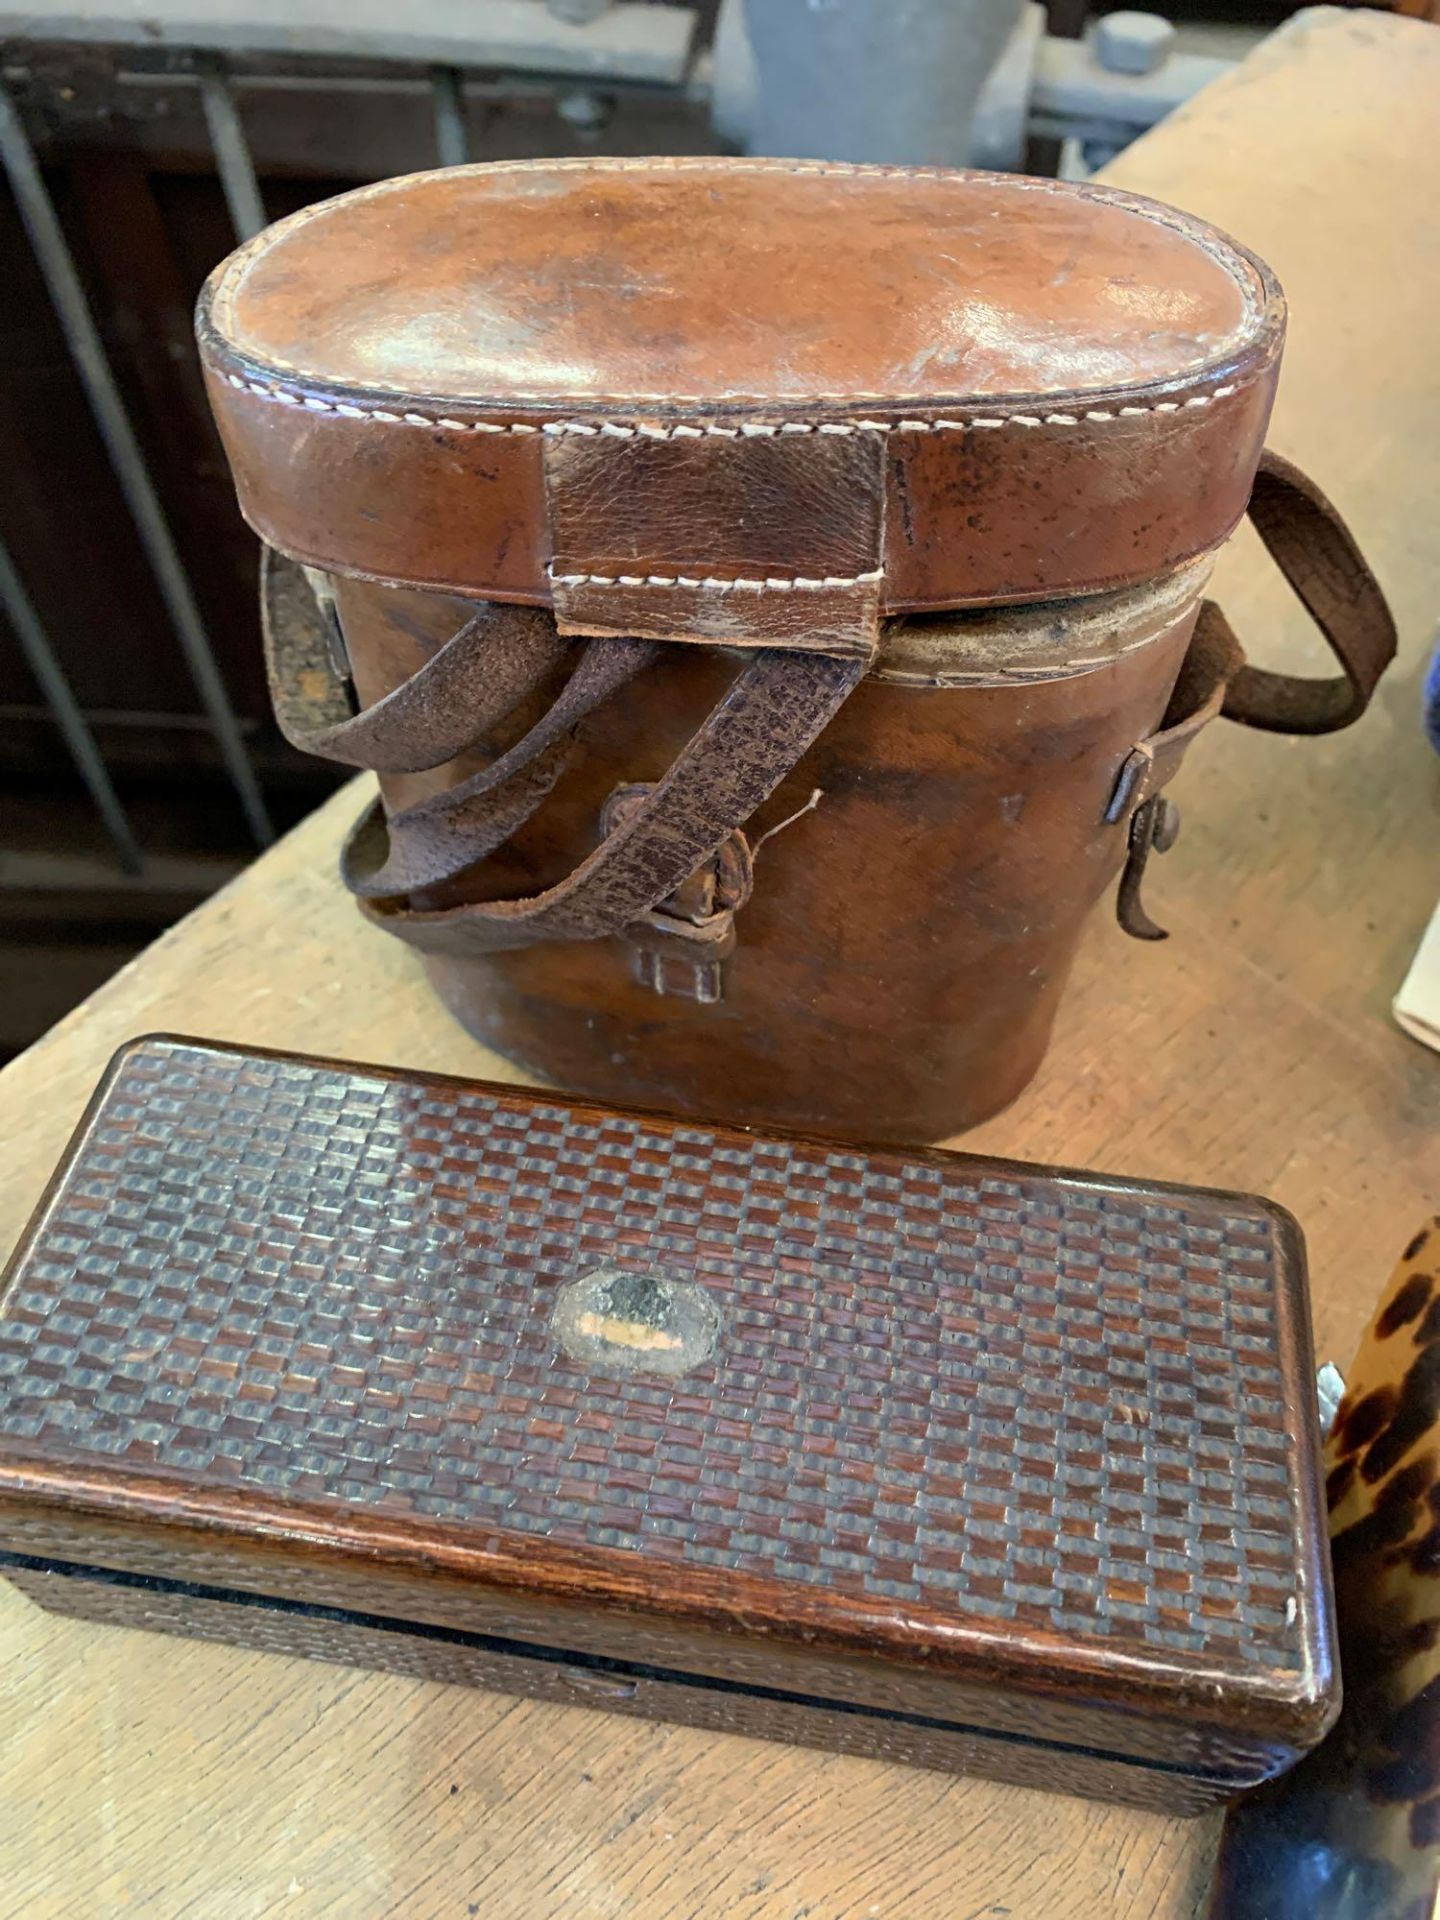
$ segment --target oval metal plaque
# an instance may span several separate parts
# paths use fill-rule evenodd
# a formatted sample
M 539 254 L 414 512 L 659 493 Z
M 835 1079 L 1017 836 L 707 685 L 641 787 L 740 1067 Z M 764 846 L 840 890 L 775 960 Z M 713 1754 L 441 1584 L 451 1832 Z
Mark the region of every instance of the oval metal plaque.
M 563 1352 L 589 1370 L 679 1377 L 712 1356 L 720 1328 L 720 1316 L 705 1288 L 693 1281 L 671 1279 L 654 1272 L 630 1272 L 607 1262 L 562 1287 L 552 1316 L 552 1327 Z

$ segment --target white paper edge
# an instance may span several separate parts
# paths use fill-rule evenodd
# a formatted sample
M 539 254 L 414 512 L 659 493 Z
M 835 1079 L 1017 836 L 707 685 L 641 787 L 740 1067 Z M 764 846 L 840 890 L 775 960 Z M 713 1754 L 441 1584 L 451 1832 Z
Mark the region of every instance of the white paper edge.
M 1399 1025 L 1409 1036 L 1440 1052 L 1440 905 L 1437 905 L 1406 977 L 1392 1003 L 1392 1011 Z

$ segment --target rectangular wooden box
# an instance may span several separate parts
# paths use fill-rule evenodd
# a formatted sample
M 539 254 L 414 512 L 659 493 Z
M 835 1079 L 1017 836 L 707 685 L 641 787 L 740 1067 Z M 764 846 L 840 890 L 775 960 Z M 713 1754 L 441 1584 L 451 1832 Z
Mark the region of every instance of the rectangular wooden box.
M 916 1150 L 876 1152 L 590 1107 L 552 1095 L 161 1038 L 136 1042 L 115 1061 L 11 1264 L 0 1310 L 0 1557 L 5 1575 L 42 1605 L 95 1620 L 181 1632 L 1191 1812 L 1284 1768 L 1321 1736 L 1338 1706 L 1302 1247 L 1291 1217 L 1266 1201 Z

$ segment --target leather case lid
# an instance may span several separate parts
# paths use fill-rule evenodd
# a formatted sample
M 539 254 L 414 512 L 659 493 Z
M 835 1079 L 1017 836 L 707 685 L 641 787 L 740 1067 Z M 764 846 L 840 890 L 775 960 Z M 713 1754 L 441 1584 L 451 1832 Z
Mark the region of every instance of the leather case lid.
M 811 607 L 842 650 L 885 612 L 1086 592 L 1146 578 L 1219 543 L 1242 514 L 1268 417 L 1284 322 L 1280 294 L 1264 268 L 1203 223 L 1132 195 L 1014 176 L 749 159 L 506 162 L 411 176 L 320 203 L 273 227 L 218 268 L 202 296 L 198 337 L 245 514 L 264 538 L 296 558 L 346 573 L 497 598 L 551 602 L 575 629 L 762 641 L 782 637 Z
M 1245 1784 L 1318 1738 L 1336 1702 L 1301 1250 L 1291 1219 L 1265 1202 L 926 1152 L 872 1153 L 576 1105 L 552 1096 L 156 1038 L 119 1056 L 14 1261 L 0 1314 L 0 1548 L 540 1641 L 985 1726 Z

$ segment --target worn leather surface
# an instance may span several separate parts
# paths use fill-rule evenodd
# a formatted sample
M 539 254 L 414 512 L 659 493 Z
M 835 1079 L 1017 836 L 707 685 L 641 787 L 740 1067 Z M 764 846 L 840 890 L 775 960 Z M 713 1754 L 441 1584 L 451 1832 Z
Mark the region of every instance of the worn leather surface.
M 539 648 L 528 708 L 500 720 L 483 650 L 462 655 L 454 692 L 471 723 L 466 753 L 444 767 L 428 752 L 384 779 L 385 802 L 366 813 L 345 850 L 344 877 L 376 923 L 428 954 L 442 991 L 483 1037 L 552 1076 L 595 1092 L 873 1132 L 893 1070 L 884 1059 L 897 1020 L 920 1060 L 885 1131 L 943 1135 L 1001 1103 L 1033 1072 L 1083 914 L 1122 863 L 1121 922 L 1143 937 L 1162 938 L 1138 898 L 1156 801 L 1197 732 L 1222 710 L 1258 724 L 1316 728 L 1356 717 L 1393 651 L 1393 625 L 1379 589 L 1330 504 L 1287 464 L 1267 454 L 1257 495 L 1265 538 L 1347 670 L 1340 681 L 1301 682 L 1250 671 L 1223 614 L 1201 596 L 1203 569 L 1182 577 L 1185 593 L 1141 591 L 1114 599 L 1115 631 L 1132 630 L 1123 652 L 1006 685 L 1003 631 L 991 636 L 998 685 L 928 689 L 916 674 L 927 623 L 903 623 L 908 686 L 867 681 L 865 660 L 782 651 L 713 653 L 616 638 L 565 642 L 535 613 L 572 660 L 562 691 L 549 688 L 555 657 Z M 763 858 L 720 1003 L 701 1008 L 649 994 L 627 964 L 649 916 L 742 826 Z M 456 647 L 470 648 L 466 603 L 339 581 L 338 604 L 367 712 L 403 711 L 406 686 L 428 686 Z M 301 743 L 345 704 L 325 647 L 321 610 L 292 566 L 272 565 L 267 640 L 277 697 Z M 909 701 L 890 726 L 851 747 L 859 827 L 827 840 L 811 816 L 835 810 L 821 767 L 853 721 L 898 696 Z M 932 1002 L 958 951 L 979 955 L 960 1022 L 968 1071 L 933 1081 L 945 1051 L 905 1025 Z M 818 852 L 820 875 L 788 873 L 779 922 L 764 913 L 773 867 L 765 832 L 798 813 L 785 832 Z M 540 989 L 510 997 L 502 951 L 540 945 L 513 977 Z M 789 979 L 789 953 L 753 953 L 754 941 L 805 950 L 818 975 Z M 325 736 L 362 763 L 373 744 L 340 725 Z M 617 787 L 636 795 L 619 831 L 604 831 Z M 512 639 L 502 621 L 493 633 L 495 668 L 503 677 Z M 739 994 L 760 1050 L 730 1021 Z M 772 793 L 786 796 L 786 812 L 750 819 Z M 585 942 L 583 958 L 553 960 L 545 948 Z M 987 781 L 953 783 L 976 755 Z M 832 996 L 825 971 L 833 962 L 846 986 Z M 1090 711 L 1094 730 L 1074 733 L 1075 716 Z M 1151 640 L 1134 642 L 1151 606 Z M 1108 688 L 1113 715 L 1091 705 Z M 859 982 L 885 984 L 873 1003 Z M 931 917 L 947 901 L 951 924 Z
M 880 434 L 635 439 L 617 459 L 613 436 L 564 436 L 547 445 L 545 461 L 553 557 L 549 571 L 555 614 L 563 632 L 641 634 L 742 644 L 759 635 L 807 650 L 869 653 L 877 642 L 884 549 L 885 445 Z M 673 555 L 664 572 L 635 573 L 629 556 L 651 550 Z M 802 574 L 792 573 L 796 554 L 804 555 Z
M 282 221 L 216 270 L 202 299 L 198 330 L 211 394 L 247 518 L 281 552 L 337 572 L 496 599 L 550 603 L 573 630 L 865 651 L 884 613 L 1095 591 L 1152 576 L 1218 544 L 1243 512 L 1268 417 L 1283 331 L 1283 302 L 1265 269 L 1199 221 L 1110 190 L 1000 176 L 761 159 L 524 162 L 455 169 L 365 188 Z
M 1106 386 L 1171 376 L 1241 343 L 1259 283 L 1245 284 L 1169 216 L 1134 219 L 1135 201 L 1026 177 L 766 160 L 664 158 L 478 165 L 391 180 L 306 209 L 248 248 L 245 272 L 225 274 L 214 292 L 215 317 L 242 354 L 360 388 L 506 401 L 710 403 L 738 400 L 933 399 Z
M 494 850 L 534 812 L 563 770 L 576 726 L 652 661 L 656 643 L 610 637 L 588 643 L 557 700 L 516 743 L 489 766 L 445 792 L 401 810 L 383 821 L 384 836 L 366 836 L 386 849 L 383 863 L 369 870 L 358 858 L 346 870 L 347 882 L 358 896 L 369 899 L 395 897 L 454 879 Z
M 246 512 L 282 553 L 330 569 L 361 714 L 325 673 L 329 635 L 269 626 L 276 703 L 291 737 L 382 772 L 382 795 L 347 843 L 343 875 L 370 919 L 420 949 L 461 1018 L 513 1057 L 585 1091 L 894 1137 L 942 1136 L 1002 1105 L 1037 1065 L 1084 916 L 1145 826 L 1143 853 L 1162 840 L 1156 798 L 1195 732 L 1221 709 L 1258 725 L 1323 728 L 1356 716 L 1394 644 L 1385 603 L 1332 507 L 1281 461 L 1266 461 L 1255 492 L 1255 524 L 1342 661 L 1344 681 L 1301 686 L 1251 671 L 1215 608 L 1194 638 L 1200 579 L 1156 616 L 1151 640 L 1081 672 L 932 696 L 866 680 L 894 610 L 1023 601 L 1159 581 L 1222 540 L 1249 500 L 1278 363 L 1284 309 L 1266 270 L 1196 221 L 1123 195 L 1008 177 L 766 161 L 523 163 L 414 176 L 308 209 L 245 248 L 211 278 L 199 320 L 208 378 Z M 701 1005 L 673 998 L 651 948 L 691 934 L 656 918 L 741 831 L 760 862 L 737 945 L 730 919 L 714 915 Z M 1128 918 L 1142 928 L 1132 852 Z
M 380 898 L 384 875 L 398 865 L 382 807 L 372 807 L 357 825 L 342 854 L 342 873 L 372 918 L 422 951 L 467 957 L 542 940 L 593 940 L 622 932 L 683 884 L 781 783 L 863 677 L 867 661 L 765 649 L 750 656 L 701 725 L 638 805 L 563 879 L 533 895 L 517 899 L 472 901 L 431 912 L 402 897 Z
M 335 672 L 323 616 L 305 576 L 297 569 L 273 566 L 274 556 L 268 548 L 263 555 L 262 611 L 270 693 L 280 729 L 296 748 L 341 763 L 388 773 L 414 772 L 444 764 L 502 719 L 552 674 L 572 648 L 540 610 L 483 602 L 412 677 L 366 708 L 354 713 L 345 685 Z
M 387 925 L 431 951 L 463 954 L 513 944 L 516 926 L 529 927 L 529 938 L 596 937 L 627 931 L 626 912 L 648 913 L 746 822 L 748 811 L 720 812 L 722 792 L 755 806 L 810 743 L 820 710 L 858 680 L 862 666 L 844 675 L 796 660 L 788 680 L 781 665 L 744 676 L 691 743 L 662 791 L 638 788 L 624 828 L 571 875 L 542 913 L 521 901 L 417 915 L 406 895 L 460 878 L 528 820 L 560 777 L 577 726 L 654 660 L 657 642 L 611 635 L 590 640 L 557 698 L 512 745 L 456 785 L 385 813 L 373 808 L 346 850 L 345 879 L 357 896 L 382 905 Z M 1139 814 L 1171 780 L 1197 731 L 1223 710 L 1254 725 L 1320 732 L 1358 716 L 1395 649 L 1394 625 L 1385 600 L 1334 508 L 1294 466 L 1266 453 L 1251 508 L 1264 538 L 1346 669 L 1338 681 L 1299 680 L 1251 668 L 1219 607 L 1205 601 L 1161 726 L 1125 757 L 1105 812 L 1106 823 L 1131 822 L 1131 856 L 1121 894 L 1121 922 L 1148 939 L 1164 937 L 1138 908 L 1138 884 L 1153 836 L 1134 837 Z M 487 618 L 473 615 L 402 683 L 350 721 L 332 720 L 349 702 L 330 662 L 322 609 L 305 588 L 295 597 L 296 570 L 272 556 L 265 637 L 270 678 L 284 722 L 297 745 L 320 741 L 331 756 L 401 772 L 437 766 L 444 753 L 422 748 L 427 715 L 439 738 L 469 746 L 505 714 L 496 689 L 508 689 L 511 707 L 544 684 L 566 643 L 536 612 L 490 607 L 489 649 L 474 639 Z M 645 843 L 670 849 L 647 899 L 605 880 L 606 865 L 634 858 L 627 842 L 637 814 L 649 816 Z M 679 816 L 708 781 L 717 804 L 694 805 L 688 823 Z M 693 844 L 692 866 L 671 879 L 678 846 Z M 542 626 L 529 657 L 512 627 Z M 565 888 L 585 890 L 592 904 L 578 919 Z M 404 759 L 383 724 L 388 715 L 406 744 Z M 469 734 L 459 735 L 456 714 L 468 716 Z M 449 710 L 433 696 L 437 685 L 449 695 Z
M 658 995 L 638 982 L 630 938 L 544 939 L 486 952 L 488 930 L 476 904 L 532 901 L 561 888 L 601 844 L 601 817 L 618 784 L 661 781 L 730 693 L 744 655 L 711 647 L 659 646 L 651 663 L 577 726 L 566 765 L 540 807 L 482 864 L 448 881 L 368 908 L 380 925 L 422 948 L 433 982 L 472 1030 L 553 1082 L 604 1097 L 876 1137 L 941 1138 L 1013 1098 L 1039 1064 L 1084 920 L 1126 860 L 1128 819 L 1105 819 L 1125 759 L 1164 723 L 1199 603 L 1203 573 L 1140 632 L 1151 590 L 1117 596 L 1114 618 L 1127 643 L 1108 660 L 1090 647 L 1086 670 L 1003 680 L 1004 637 L 993 634 L 994 684 L 937 687 L 912 679 L 925 625 L 905 635 L 906 680 L 886 679 L 887 644 L 818 734 L 745 821 L 754 856 L 755 893 L 735 919 L 738 943 L 717 1005 Z M 372 703 L 416 672 L 464 620 L 463 602 L 340 579 L 336 590 L 361 702 Z M 445 768 L 380 777 L 390 819 L 488 769 L 538 722 L 552 694 L 544 689 L 509 726 L 494 726 Z M 368 873 L 389 849 L 373 815 L 360 853 Z M 784 667 L 853 669 L 856 663 L 798 655 Z M 651 900 L 666 876 L 652 871 Z

